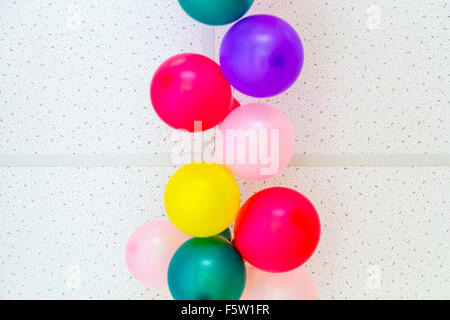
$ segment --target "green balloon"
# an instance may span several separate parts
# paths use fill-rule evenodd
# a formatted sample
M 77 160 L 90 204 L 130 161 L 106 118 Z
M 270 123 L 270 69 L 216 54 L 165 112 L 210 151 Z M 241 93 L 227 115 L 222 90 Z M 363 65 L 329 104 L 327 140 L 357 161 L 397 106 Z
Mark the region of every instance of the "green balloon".
M 168 281 L 170 292 L 175 300 L 238 300 L 241 296 L 244 289 L 246 276 L 244 263 L 238 251 L 232 246 L 230 242 L 220 236 L 214 236 L 207 238 L 193 238 L 185 242 L 176 252 L 172 258 L 169 266 L 168 275 Z
M 225 229 L 224 231 L 217 235 L 220 236 L 221 236 L 225 238 L 230 241 L 232 240 L 232 236 L 231 232 L 229 228 Z
M 225 25 L 235 21 L 242 17 L 249 9 L 255 0 L 179 0 L 180 5 L 186 13 L 194 19 L 202 23 L 210 25 Z

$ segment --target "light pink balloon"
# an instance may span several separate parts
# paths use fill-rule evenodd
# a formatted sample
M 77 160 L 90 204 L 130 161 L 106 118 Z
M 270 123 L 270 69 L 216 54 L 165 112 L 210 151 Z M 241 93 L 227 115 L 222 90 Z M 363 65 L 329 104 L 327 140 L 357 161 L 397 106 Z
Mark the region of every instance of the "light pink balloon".
M 232 111 L 222 123 L 216 133 L 216 139 L 215 160 L 229 169 L 233 175 L 243 179 L 254 180 L 259 180 L 268 178 L 277 174 L 287 166 L 293 154 L 295 146 L 295 140 L 294 131 L 289 121 L 280 111 L 273 107 L 265 104 L 249 104 L 240 107 Z
M 241 300 L 317 300 L 318 298 L 317 289 L 312 278 L 304 268 L 300 268 L 284 273 L 269 273 L 258 269 L 248 264 L 246 266 L 247 277 L 246 284 Z
M 191 237 L 179 231 L 170 221 L 162 220 L 157 221 L 152 221 L 145 224 L 138 228 L 129 238 L 126 248 L 126 260 L 128 268 L 134 277 L 146 286 L 161 289 L 168 287 L 167 278 L 168 267 L 171 259 L 176 250 L 186 241 Z

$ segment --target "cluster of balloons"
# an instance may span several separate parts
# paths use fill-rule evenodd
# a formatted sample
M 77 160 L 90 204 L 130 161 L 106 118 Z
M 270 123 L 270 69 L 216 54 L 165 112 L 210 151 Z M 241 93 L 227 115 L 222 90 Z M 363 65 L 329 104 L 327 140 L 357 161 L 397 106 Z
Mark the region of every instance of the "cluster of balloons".
M 314 207 L 307 198 L 293 189 L 278 187 L 265 189 L 250 197 L 240 209 L 229 205 L 225 210 L 221 207 L 229 200 L 240 199 L 239 190 L 234 182 L 224 180 L 224 186 L 217 189 L 217 175 L 205 176 L 211 170 L 208 166 L 221 166 L 203 163 L 186 165 L 176 172 L 167 185 L 165 196 L 165 205 L 171 221 L 152 221 L 138 228 L 129 239 L 126 248 L 126 259 L 129 270 L 141 282 L 149 287 L 164 288 L 168 286 L 174 299 L 187 300 L 205 300 L 270 299 L 317 299 L 317 291 L 311 278 L 305 269 L 298 268 L 309 259 L 317 247 L 320 236 L 320 223 L 318 215 Z M 224 195 L 224 201 L 212 201 L 203 197 L 199 198 L 199 190 L 207 187 L 216 188 L 216 193 Z M 182 199 L 181 203 L 191 208 L 197 207 L 200 211 L 183 211 L 175 212 L 169 209 L 177 201 L 177 195 Z M 233 240 L 229 228 L 220 233 L 215 232 L 227 220 L 235 220 Z M 192 170 L 202 176 L 191 181 L 181 179 L 177 174 Z M 209 218 L 204 215 L 205 207 L 210 210 Z M 187 222 L 189 217 L 194 221 L 204 221 L 195 223 Z
M 220 65 L 209 58 L 195 53 L 185 53 L 171 57 L 157 69 L 151 83 L 150 94 L 153 107 L 158 116 L 168 125 L 174 128 L 191 132 L 198 129 L 195 123 L 201 123 L 201 130 L 205 131 L 220 125 L 216 141 L 216 162 L 225 166 L 237 177 L 253 180 L 266 179 L 278 174 L 288 163 L 293 154 L 295 141 L 292 125 L 276 108 L 263 104 L 254 104 L 237 107 L 239 103 L 232 97 L 232 87 L 245 94 L 254 97 L 271 97 L 286 91 L 297 79 L 302 69 L 304 57 L 302 42 L 293 27 L 278 17 L 267 15 L 252 15 L 240 20 L 231 27 L 224 38 L 220 50 Z M 200 22 L 212 25 L 228 24 L 243 16 L 252 4 L 253 0 L 179 0 L 182 7 L 189 15 Z
M 231 27 L 223 40 L 220 51 L 220 66 L 212 60 L 199 54 L 187 53 L 171 57 L 157 69 L 151 83 L 150 94 L 155 113 L 172 128 L 194 132 L 197 128 L 196 122 L 202 122 L 202 131 L 217 127 L 215 163 L 204 162 L 187 164 L 176 171 L 167 184 L 164 196 L 165 208 L 170 221 L 153 221 L 142 226 L 129 237 L 126 249 L 126 259 L 129 270 L 139 281 L 148 286 L 158 288 L 168 287 L 174 299 L 186 300 L 225 299 L 317 299 L 317 291 L 311 278 L 301 266 L 312 256 L 320 239 L 320 221 L 315 208 L 307 198 L 295 190 L 282 187 L 268 188 L 253 195 L 242 206 L 239 187 L 234 177 L 252 180 L 266 179 L 277 174 L 289 163 L 295 148 L 294 131 L 288 119 L 274 107 L 264 104 L 250 104 L 242 106 L 232 95 L 232 86 L 244 94 L 254 97 L 270 97 L 286 91 L 298 79 L 303 63 L 303 49 L 301 41 L 295 30 L 286 22 L 279 18 L 267 15 L 253 15 L 239 21 Z M 194 20 L 211 25 L 224 25 L 240 19 L 251 7 L 253 0 L 178 0 L 181 6 Z M 235 221 L 233 238 L 229 227 Z

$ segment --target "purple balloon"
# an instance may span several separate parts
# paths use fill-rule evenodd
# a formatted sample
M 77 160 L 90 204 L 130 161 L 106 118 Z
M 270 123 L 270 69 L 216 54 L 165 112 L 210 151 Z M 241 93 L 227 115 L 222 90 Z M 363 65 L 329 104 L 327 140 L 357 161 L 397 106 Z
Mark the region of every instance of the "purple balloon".
M 302 69 L 304 58 L 303 48 L 301 40 L 294 28 L 282 19 L 269 15 L 253 15 L 239 21 L 228 31 L 222 42 L 220 52 L 220 62 L 223 73 L 232 86 L 244 94 L 255 97 L 270 97 L 281 93 L 288 89 L 297 79 Z

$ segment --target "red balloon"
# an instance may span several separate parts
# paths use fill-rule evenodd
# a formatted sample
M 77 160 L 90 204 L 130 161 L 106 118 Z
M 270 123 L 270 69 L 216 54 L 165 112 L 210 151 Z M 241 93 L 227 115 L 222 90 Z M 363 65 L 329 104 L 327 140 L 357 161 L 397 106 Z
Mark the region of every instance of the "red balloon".
M 289 188 L 275 187 L 260 191 L 247 200 L 241 208 L 235 223 L 234 236 L 234 242 L 244 259 L 254 266 L 262 270 L 270 272 L 284 272 L 292 270 L 303 264 L 311 257 L 318 245 L 321 230 L 319 217 L 312 203 L 304 196 L 298 192 Z
M 237 108 L 241 106 L 241 105 L 237 99 L 233 98 L 232 99 L 232 100 L 230 112 Z
M 202 121 L 202 131 L 210 129 L 223 121 L 230 111 L 230 106 L 232 102 L 232 96 L 231 87 L 225 78 L 218 64 L 206 57 L 198 54 L 184 53 L 173 57 L 164 62 L 157 70 L 154 75 L 152 81 L 150 91 L 151 100 L 154 108 L 159 117 L 168 125 L 176 129 L 184 129 L 194 133 L 194 121 Z

